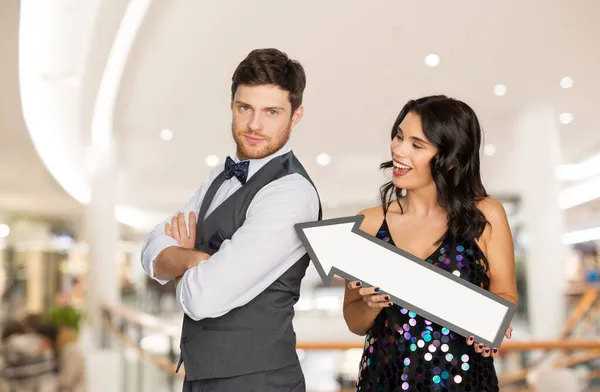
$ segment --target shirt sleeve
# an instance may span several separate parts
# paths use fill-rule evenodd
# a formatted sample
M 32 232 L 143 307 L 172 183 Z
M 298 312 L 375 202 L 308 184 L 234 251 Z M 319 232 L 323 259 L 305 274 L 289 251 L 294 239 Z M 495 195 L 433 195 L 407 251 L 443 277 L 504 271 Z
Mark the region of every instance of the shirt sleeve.
M 157 278 L 154 273 L 153 263 L 157 256 L 165 249 L 172 246 L 181 246 L 177 241 L 165 233 L 165 225 L 171 221 L 172 217 L 181 212 L 185 215 L 186 227 L 189 231 L 189 214 L 192 210 L 198 215 L 200 206 L 209 187 L 213 179 L 218 175 L 219 171 L 213 171 L 208 177 L 197 191 L 184 207 L 171 216 L 167 218 L 153 229 L 146 238 L 142 248 L 141 257 L 142 266 L 145 272 L 153 279 L 163 285 L 169 282 L 166 280 L 162 280 Z
M 177 298 L 184 312 L 194 320 L 222 316 L 237 307 L 245 305 L 268 287 L 305 254 L 305 250 L 294 228 L 296 223 L 318 220 L 319 202 L 315 188 L 301 175 L 293 174 L 269 183 L 256 194 L 248 209 L 245 222 L 235 233 L 230 240 L 225 240 L 218 251 L 206 261 L 187 271 L 177 286 Z

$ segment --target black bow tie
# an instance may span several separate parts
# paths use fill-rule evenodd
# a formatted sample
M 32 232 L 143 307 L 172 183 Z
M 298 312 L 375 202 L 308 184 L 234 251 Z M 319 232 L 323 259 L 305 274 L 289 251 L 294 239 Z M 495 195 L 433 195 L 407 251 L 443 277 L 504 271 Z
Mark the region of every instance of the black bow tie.
M 225 164 L 224 174 L 226 179 L 229 179 L 235 176 L 243 186 L 246 182 L 248 174 L 249 161 L 244 161 L 237 163 L 234 162 L 233 159 L 228 156 L 226 159 Z

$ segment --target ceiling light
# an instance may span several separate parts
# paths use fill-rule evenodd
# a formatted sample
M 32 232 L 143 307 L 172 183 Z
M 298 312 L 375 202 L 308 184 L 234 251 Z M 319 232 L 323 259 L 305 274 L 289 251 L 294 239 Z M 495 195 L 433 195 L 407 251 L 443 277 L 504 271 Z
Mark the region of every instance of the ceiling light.
M 494 88 L 494 94 L 497 96 L 504 96 L 507 90 L 506 86 L 502 84 L 497 84 Z
M 562 164 L 556 168 L 557 177 L 561 180 L 570 180 L 568 181 L 584 180 L 600 175 L 600 154 L 597 154 L 583 161 L 572 164 Z
M 325 166 L 330 164 L 331 160 L 331 158 L 329 154 L 325 153 L 322 153 L 318 155 L 316 159 L 318 165 L 319 164 L 321 166 Z
M 568 89 L 572 87 L 573 85 L 573 79 L 570 77 L 563 77 L 560 82 L 560 86 L 565 89 Z
M 218 156 L 216 155 L 208 155 L 205 160 L 206 164 L 210 167 L 216 167 L 219 163 L 220 160 Z
M 494 155 L 496 150 L 494 145 L 490 144 L 486 144 L 484 148 L 484 153 L 486 156 L 490 156 Z
M 563 244 L 573 244 L 586 242 L 591 241 L 600 240 L 600 226 L 596 227 L 564 233 L 562 237 Z
M 4 224 L 0 224 L 0 238 L 4 238 L 8 236 L 10 232 L 10 229 L 8 225 Z
M 438 66 L 440 63 L 440 59 L 439 55 L 433 53 L 428 55 L 425 58 L 425 64 L 429 67 L 433 68 Z
M 591 201 L 600 198 L 600 176 L 577 184 L 569 187 L 561 191 L 558 197 L 560 207 L 563 209 L 568 209 Z
M 573 120 L 573 114 L 568 112 L 566 112 L 560 114 L 559 119 L 560 123 L 564 124 L 568 124 L 572 122 Z
M 173 137 L 173 133 L 171 130 L 167 129 L 163 129 L 160 134 L 161 139 L 164 141 L 170 141 Z

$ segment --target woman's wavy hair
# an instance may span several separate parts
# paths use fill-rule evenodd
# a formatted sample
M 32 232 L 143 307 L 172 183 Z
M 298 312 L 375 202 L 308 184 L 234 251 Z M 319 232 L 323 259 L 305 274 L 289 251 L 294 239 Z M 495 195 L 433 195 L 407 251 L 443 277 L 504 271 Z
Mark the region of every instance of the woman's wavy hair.
M 423 131 L 426 137 L 438 150 L 430 163 L 432 176 L 437 188 L 438 202 L 447 211 L 448 223 L 447 231 L 438 241 L 457 242 L 477 238 L 481 235 L 487 223 L 483 214 L 476 206 L 476 202 L 488 196 L 481 179 L 479 155 L 482 133 L 479 121 L 473 109 L 464 102 L 441 95 L 436 95 L 408 101 L 402 109 L 392 127 L 391 138 L 396 137 L 399 125 L 410 111 L 420 116 Z M 397 188 L 391 181 L 380 187 L 381 202 L 385 210 L 393 201 L 394 194 L 403 213 L 399 200 L 405 190 Z M 385 169 L 393 167 L 393 160 L 381 163 L 380 168 Z

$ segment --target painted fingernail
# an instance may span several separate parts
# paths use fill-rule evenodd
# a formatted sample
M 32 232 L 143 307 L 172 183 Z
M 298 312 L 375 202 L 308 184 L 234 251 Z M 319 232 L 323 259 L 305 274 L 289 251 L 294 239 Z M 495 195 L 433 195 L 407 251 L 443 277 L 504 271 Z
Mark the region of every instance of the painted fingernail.
M 480 343 L 478 346 L 480 349 L 483 348 L 483 344 Z
M 389 296 L 385 296 L 385 300 L 388 301 L 389 301 L 390 297 L 389 299 Z
M 490 351 L 489 347 L 488 349 L 487 347 L 485 350 L 486 353 L 489 353 Z
M 494 353 L 497 353 L 498 351 L 497 347 L 496 349 L 495 347 L 493 350 Z
M 356 285 L 357 287 L 362 285 L 363 284 L 359 281 L 360 282 L 356 282 Z
M 468 339 L 468 340 L 471 344 L 474 340 L 474 337 L 472 336 L 471 335 Z
M 379 287 L 376 287 L 374 291 L 376 292 L 380 292 L 381 291 Z
M 390 302 L 389 301 L 388 306 L 392 306 L 393 304 L 394 303 Z

